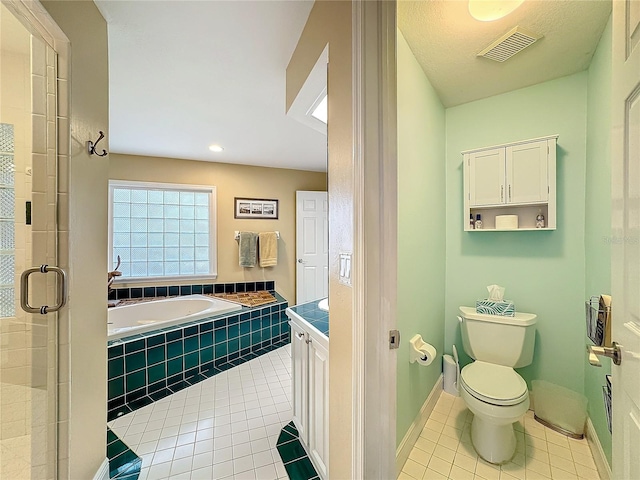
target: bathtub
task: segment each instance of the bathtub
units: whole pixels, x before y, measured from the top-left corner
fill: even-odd
[[[108,341],[120,338],[197,320],[212,316],[242,310],[241,305],[217,298],[201,295],[187,295],[172,298],[110,308],[108,310]]]

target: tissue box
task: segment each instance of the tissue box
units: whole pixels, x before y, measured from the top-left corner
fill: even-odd
[[[508,316],[512,317],[515,316],[515,307],[512,301],[505,300],[501,301],[495,301],[486,299],[484,300],[478,300],[476,303],[476,309],[477,313],[504,316]]]
[[[495,218],[495,228],[504,230],[513,229],[518,229],[518,215],[497,215]]]

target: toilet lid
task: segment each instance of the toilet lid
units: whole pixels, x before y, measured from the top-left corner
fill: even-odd
[[[528,392],[526,383],[519,374],[515,372],[512,368],[480,361],[476,361],[462,368],[461,377],[461,382],[468,392],[478,399],[484,402],[496,405],[514,405],[523,401],[527,397]]]

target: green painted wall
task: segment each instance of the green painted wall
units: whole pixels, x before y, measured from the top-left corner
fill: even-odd
[[[397,382],[397,443],[401,441],[440,376],[444,334],[445,225],[446,221],[445,202],[445,110],[402,35],[398,30],[397,58],[398,122],[398,251],[398,326],[402,336],[398,353]],[[434,345],[440,355],[427,367],[409,363],[409,339],[416,333],[420,333],[425,341]]]
[[[586,281],[585,298],[603,293],[611,293],[611,253],[609,239],[611,232],[611,158],[610,151],[611,113],[611,93],[612,29],[609,21],[591,63],[588,73],[587,134],[587,145],[585,233],[585,261]],[[604,409],[601,386],[606,382],[604,376],[612,371],[610,360],[602,358],[603,368],[592,367],[585,361],[585,381],[584,392],[589,401],[589,414],[609,463],[611,466],[611,435],[608,430]]]
[[[506,298],[514,301],[518,311],[538,314],[535,355],[532,365],[518,370],[529,384],[532,379],[543,379],[579,392],[584,388],[584,364],[585,224],[586,121],[587,115],[587,71],[552,81],[448,109],[446,113],[447,176],[446,221],[446,274],[445,351],[451,351],[451,344],[456,343],[459,352],[463,351],[456,314],[460,305],[473,306],[477,299],[486,297],[486,285],[495,283],[506,287]],[[508,232],[476,233],[463,231],[463,180],[461,151],[474,148],[543,136],[559,133],[557,153],[557,230],[540,232]]]

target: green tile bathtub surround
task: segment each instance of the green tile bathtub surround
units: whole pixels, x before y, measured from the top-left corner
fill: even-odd
[[[183,357],[181,355],[181,357],[170,360],[167,363],[167,375],[170,376],[177,374],[183,371],[184,369],[183,361]]]
[[[183,355],[184,352],[183,347],[183,340],[178,340],[167,344],[167,358],[170,359]]]
[[[440,355],[443,351],[444,317],[445,252],[450,248],[445,243],[445,226],[449,220],[445,207],[445,110],[402,35],[398,30],[397,57],[398,107],[397,111],[398,131],[398,263],[397,297],[398,327],[402,333],[402,340],[398,351],[397,374],[397,414],[396,443],[402,440],[441,373],[439,356],[429,368],[409,363],[408,339],[418,332],[426,341],[434,345]],[[429,306],[417,309],[416,305]]]
[[[200,363],[204,364],[205,363],[213,361],[214,355],[214,351],[213,347],[208,347],[200,350]]]
[[[130,354],[129,354],[124,357],[125,362],[125,366],[126,374],[143,368],[146,366],[146,356],[145,351],[140,351]]]
[[[251,344],[251,333],[247,334],[241,350],[239,338],[229,339],[228,328],[239,331],[240,315],[230,317],[212,318],[168,328],[166,332],[151,332],[109,342],[109,382],[108,418],[112,419],[122,412],[132,411],[158,399],[225,370],[231,366],[240,364],[289,342],[289,330],[279,322],[275,324],[276,330],[266,328],[260,331],[255,343]],[[278,303],[268,308],[247,309],[244,313],[249,317],[254,310],[268,317],[267,324],[271,323],[271,311],[280,312],[287,308],[287,302],[276,293]],[[258,316],[256,326],[262,325],[262,317]],[[214,325],[217,342],[214,347]],[[246,324],[251,323],[247,317]]]
[[[603,293],[611,293],[611,244],[608,240],[611,234],[611,170],[610,139],[611,125],[611,37],[612,29],[610,20],[601,38],[588,71],[586,188],[585,227],[585,266],[586,272],[585,298]],[[583,362],[585,373],[585,395],[588,399],[588,413],[610,465],[612,453],[611,435],[608,430],[601,388],[605,383],[605,375],[611,373],[611,363],[609,359],[602,358],[602,368],[591,367],[587,361]]]
[[[125,376],[126,392],[129,393],[137,390],[145,386],[146,382],[146,370],[141,370]]]
[[[208,332],[201,333],[200,336],[200,347],[202,348],[211,346],[213,343],[213,332],[211,331],[206,331]]]
[[[240,322],[240,335],[244,335],[250,332],[251,330],[251,323],[248,321],[244,321]]]
[[[110,379],[124,374],[124,357],[119,357],[108,360],[108,378]]]
[[[165,356],[165,345],[158,345],[158,346],[147,349],[146,355],[147,359],[147,365],[153,365],[157,363],[162,362],[166,359]]]
[[[148,384],[152,384],[166,378],[167,374],[167,365],[163,362],[152,366],[148,368]]]
[[[239,335],[239,325],[237,324],[235,325],[230,325],[228,328],[228,338],[231,339],[237,338]]]
[[[586,157],[587,94],[588,72],[582,72],[551,81],[451,108],[446,109],[447,168],[446,227],[446,277],[445,350],[450,353],[452,343],[456,343],[463,365],[471,360],[463,351],[457,315],[459,305],[473,305],[476,299],[487,297],[486,285],[498,284],[506,288],[505,297],[514,301],[517,310],[538,314],[535,352],[532,365],[517,370],[529,384],[532,379],[545,380],[581,393],[584,389],[584,356],[585,237]],[[557,164],[557,230],[541,232],[464,232],[462,160],[461,151],[474,148],[539,137],[558,133]]]
[[[115,398],[124,395],[125,392],[124,387],[124,377],[119,377],[108,381],[108,398]]]
[[[184,366],[185,370],[188,370],[198,366],[199,362],[199,355],[198,351],[184,355]]]
[[[185,354],[193,352],[198,350],[199,348],[199,338],[196,334],[196,336],[189,337],[184,339],[184,352]]]
[[[217,344],[215,347],[215,358],[220,358],[227,355],[228,353],[228,345],[225,343],[220,343],[222,344]]]

